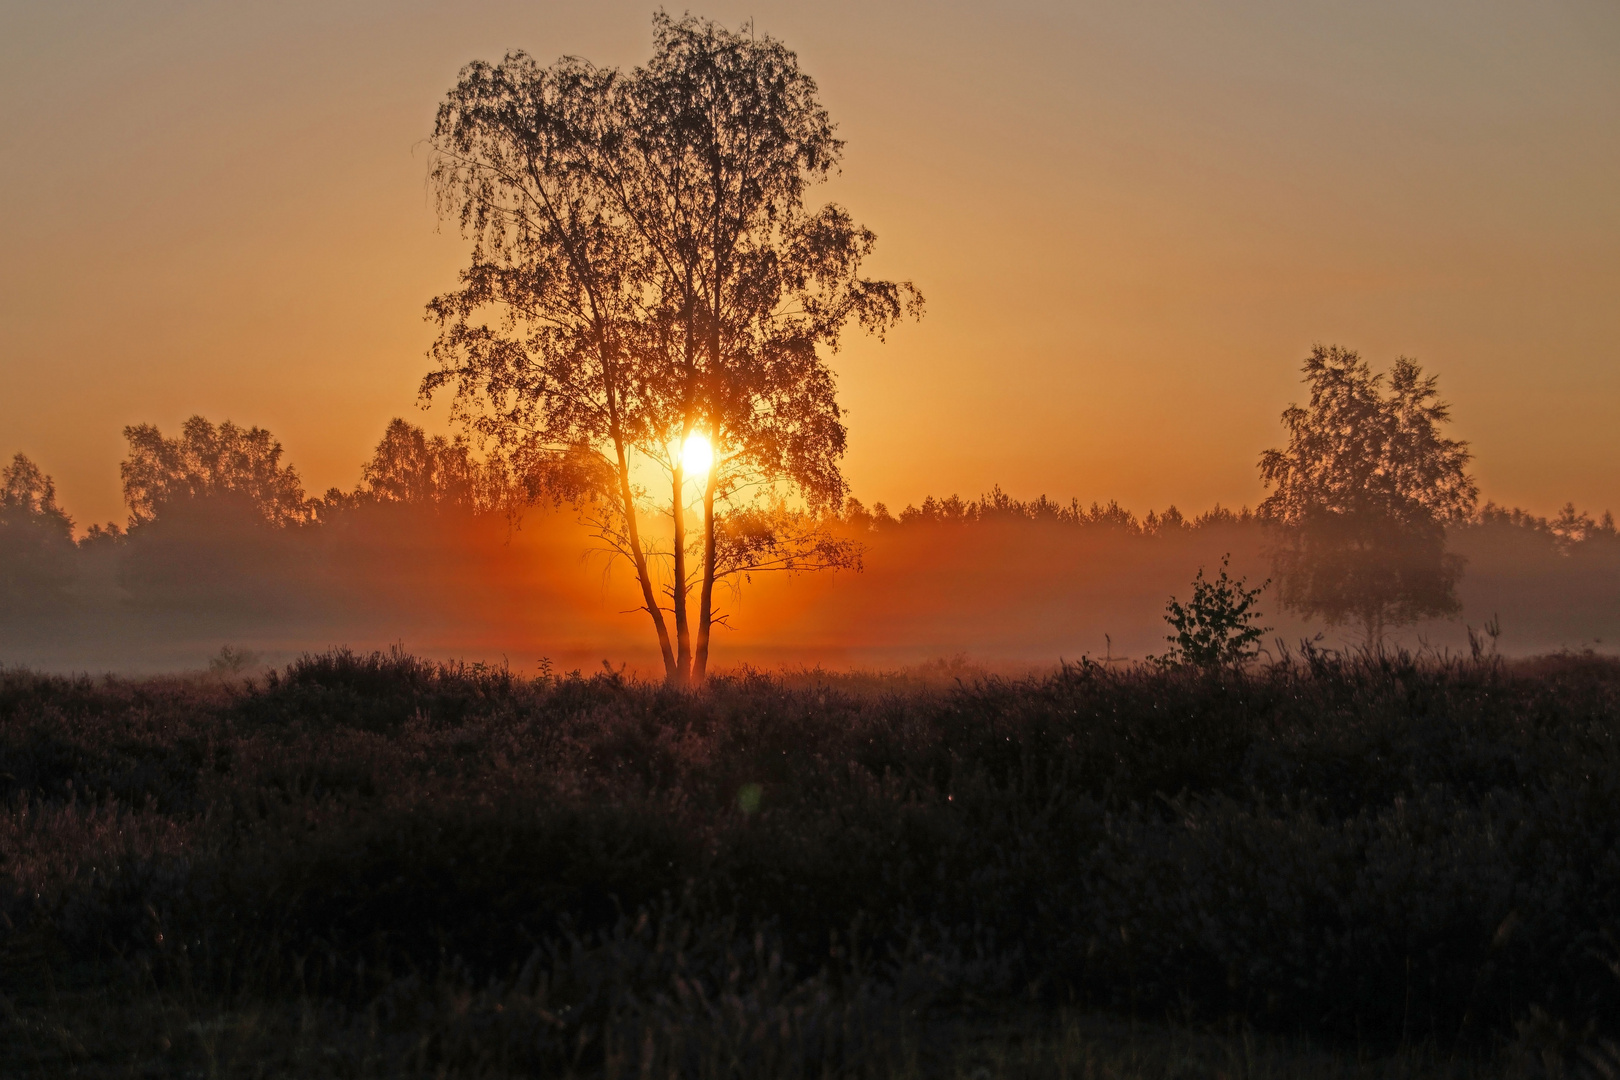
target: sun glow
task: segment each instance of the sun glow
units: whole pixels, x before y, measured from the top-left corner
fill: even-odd
[[[689,478],[705,477],[713,464],[713,451],[708,438],[702,432],[692,432],[686,439],[681,449],[679,460],[685,475]]]

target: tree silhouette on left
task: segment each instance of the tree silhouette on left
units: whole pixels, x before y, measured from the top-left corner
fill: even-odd
[[[0,473],[0,605],[12,611],[36,612],[61,605],[74,576],[72,520],[57,504],[54,481],[20,451]]]
[[[199,499],[226,499],[243,503],[270,525],[287,525],[307,520],[311,510],[295,468],[279,464],[284,450],[268,431],[256,426],[244,429],[227,420],[217,427],[199,415],[185,421],[178,436],[166,438],[154,424],[128,426],[123,430],[130,451],[119,467],[125,499],[129,509],[132,530],[153,522],[169,507]]]
[[[119,563],[118,579],[140,605],[194,607],[241,611],[268,610],[292,602],[295,591],[278,584],[299,561],[291,534],[314,519],[318,503],[306,497],[297,470],[282,463],[283,448],[268,430],[192,416],[172,438],[149,423],[124,428],[129,452],[119,468],[130,513],[127,544]]]

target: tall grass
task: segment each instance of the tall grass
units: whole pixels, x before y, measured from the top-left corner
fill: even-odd
[[[1305,651],[1263,669],[1204,672],[1072,666],[1042,677],[928,680],[742,673],[689,695],[607,674],[526,680],[501,669],[431,664],[400,653],[311,655],[257,683],[214,678],[125,681],[0,672],[0,996],[12,1060],[81,1068],[270,1069],[319,1074],[870,1075],[986,1068],[1040,1075],[1091,1055],[1104,1075],[1140,1075],[1075,1017],[1111,1016],[1386,1052],[1469,1063],[1516,1044],[1541,1071],[1600,1052],[1620,1010],[1620,664],[1577,654],[1516,663]],[[1010,1021],[1029,1037],[989,1040]]]

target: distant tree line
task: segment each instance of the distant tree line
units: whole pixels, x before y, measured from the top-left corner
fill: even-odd
[[[501,511],[511,506],[517,485],[505,460],[497,456],[484,460],[475,456],[464,439],[433,436],[397,417],[389,423],[371,458],[362,465],[360,483],[350,492],[333,487],[320,497],[307,497],[295,467],[281,464],[283,448],[270,432],[257,426],[244,429],[227,420],[216,427],[200,415],[187,420],[176,437],[165,437],[157,427],[146,423],[124,429],[130,452],[119,468],[132,532],[166,518],[188,515],[193,504],[206,504],[214,515],[235,511],[269,526],[282,527],[314,524],[367,504],[400,504],[471,509],[480,512]]]
[[[57,505],[54,481],[20,452],[0,475],[0,600],[8,614],[36,616],[73,607],[85,559],[113,560],[115,584],[135,603],[226,605],[279,592],[309,554],[294,547],[295,537],[310,538],[389,508],[407,513],[392,527],[412,530],[411,515],[506,515],[530,501],[503,458],[474,456],[463,439],[433,436],[399,418],[391,421],[352,490],[333,488],[318,497],[307,495],[296,467],[283,462],[284,448],[268,430],[193,416],[171,437],[148,423],[125,428],[127,455],[119,467],[128,521],[93,525],[75,542],[73,520]]]
[[[431,434],[401,419],[392,420],[362,467],[356,486],[310,497],[279,441],[266,429],[192,417],[172,436],[149,424],[126,428],[128,451],[120,470],[129,517],[121,524],[93,525],[75,540],[73,520],[59,504],[53,479],[21,452],[0,472],[0,615],[15,621],[71,610],[83,598],[86,560],[104,562],[129,603],[168,605],[225,605],[257,596],[296,598],[285,582],[297,578],[320,536],[374,526],[396,537],[426,530],[434,520],[492,519],[518,524],[527,510],[554,497],[500,454],[479,454],[463,439]],[[1014,498],[998,487],[978,498],[930,497],[897,511],[849,497],[841,507],[806,516],[806,543],[844,543],[857,554],[860,546],[920,530],[948,530],[962,544],[980,527],[1077,529],[1146,540],[1218,530],[1252,532],[1282,554],[1284,570],[1298,549],[1277,512],[1217,507],[1191,517],[1173,507],[1139,516],[1116,502]],[[1590,515],[1569,504],[1550,518],[1488,503],[1444,519],[1439,539],[1473,530],[1508,531],[1563,558],[1620,547],[1613,514]],[[734,513],[726,523],[732,551],[754,545],[747,558],[756,563],[768,561],[770,544],[779,543],[784,520],[775,518],[750,536],[748,515]]]
[[[1593,516],[1569,504],[1550,518],[1478,501],[1465,445],[1439,433],[1449,418],[1433,378],[1405,359],[1377,374],[1352,351],[1321,346],[1302,365],[1310,399],[1283,412],[1288,444],[1262,454],[1259,469],[1271,492],[1256,510],[1217,507],[1190,518],[1174,506],[1139,517],[1118,503],[1016,499],[998,487],[976,499],[930,497],[897,512],[850,497],[811,510],[768,501],[736,506],[716,520],[715,581],[743,578],[756,571],[859,565],[864,547],[911,534],[942,533],[939,543],[966,551],[989,528],[1073,530],[1144,541],[1219,531],[1223,550],[1262,548],[1271,558],[1276,601],[1309,620],[1357,628],[1373,644],[1391,627],[1456,613],[1464,561],[1451,542],[1474,530],[1513,538],[1526,559],[1565,559],[1601,571],[1620,550],[1613,514]],[[532,507],[574,497],[545,459],[490,448],[478,453],[465,438],[430,434],[400,418],[390,422],[352,487],[310,496],[278,440],[265,428],[191,417],[172,436],[147,423],[126,428],[127,455],[119,467],[128,520],[91,526],[78,540],[50,476],[19,452],[0,473],[0,619],[15,624],[109,600],[137,608],[211,610],[250,617],[321,603],[362,602],[432,588],[449,567],[475,561],[461,523],[486,521],[510,531]]]
[[[1008,496],[998,486],[974,500],[959,496],[927,497],[919,504],[909,504],[897,513],[880,502],[869,507],[851,497],[838,519],[860,528],[875,531],[904,526],[960,525],[1018,523],[1108,528],[1127,535],[1156,536],[1215,527],[1261,526],[1266,519],[1247,506],[1235,510],[1218,505],[1194,516],[1186,516],[1172,504],[1162,512],[1149,511],[1140,517],[1114,500],[1084,504],[1076,498],[1065,503],[1043,496],[1024,501]],[[1511,528],[1548,539],[1561,550],[1570,551],[1585,542],[1614,542],[1620,539],[1612,511],[1595,516],[1568,503],[1551,517],[1487,502],[1468,515],[1448,523],[1448,529]]]
[[[1162,514],[1151,510],[1141,519],[1117,502],[1082,504],[1076,497],[1063,504],[1044,495],[1025,501],[1009,496],[998,485],[975,500],[966,500],[955,494],[944,498],[927,496],[920,505],[909,504],[896,515],[884,503],[875,503],[870,509],[853,497],[847,500],[840,519],[859,529],[880,530],[898,526],[1027,523],[1106,528],[1133,535],[1151,535],[1216,526],[1253,524],[1259,519],[1246,507],[1236,511],[1217,505],[1210,510],[1189,519],[1172,504]]]
[[[1301,365],[1309,401],[1289,406],[1282,415],[1288,445],[1263,452],[1259,472],[1270,493],[1255,511],[1217,508],[1188,521],[1174,506],[1140,520],[1117,504],[1016,500],[997,489],[975,501],[929,498],[894,517],[881,503],[869,511],[851,499],[845,518],[868,528],[1013,522],[1108,528],[1129,535],[1154,536],[1218,526],[1262,526],[1281,606],[1312,620],[1359,628],[1367,644],[1378,645],[1390,628],[1460,612],[1458,588],[1466,560],[1448,546],[1448,535],[1469,528],[1513,528],[1551,540],[1559,553],[1569,554],[1578,546],[1614,545],[1617,533],[1611,512],[1595,518],[1569,504],[1552,520],[1478,501],[1478,488],[1466,469],[1472,455],[1465,442],[1444,436],[1450,408],[1439,399],[1438,380],[1410,358],[1400,356],[1387,372],[1376,372],[1356,352],[1334,345],[1317,345]]]

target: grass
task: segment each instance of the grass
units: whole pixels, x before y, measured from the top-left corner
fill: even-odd
[[[738,673],[690,695],[605,674],[528,680],[503,671],[339,651],[306,658],[255,682],[224,676],[131,681],[0,673],[0,1073],[23,1076],[1220,1076],[1613,1075],[1620,987],[1620,664],[1579,654],[1516,662],[1306,652],[1249,672],[1073,667],[1027,678]]]

